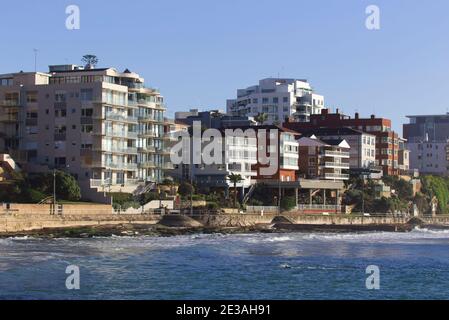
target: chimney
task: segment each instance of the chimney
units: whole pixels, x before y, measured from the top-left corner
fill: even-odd
[[[375,119],[375,115],[373,115],[375,114],[371,115],[371,119]]]
[[[329,110],[330,109],[322,109],[321,112],[322,115],[327,115]]]
[[[339,114],[339,108],[336,108],[336,112],[334,113]]]
[[[355,119],[359,119],[359,114],[357,111],[355,114]]]

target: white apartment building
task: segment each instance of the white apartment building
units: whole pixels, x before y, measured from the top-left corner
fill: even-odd
[[[447,152],[449,147],[449,113],[444,114],[422,115],[415,115],[407,116],[411,122],[403,125],[404,137],[406,140],[406,146],[410,151],[410,169],[417,170],[422,173],[427,174],[449,175],[449,164]]]
[[[73,174],[80,184],[84,196],[89,194],[92,188],[102,191],[116,191],[131,192],[143,184],[160,181],[163,177],[164,161],[164,142],[167,138],[164,134],[164,116],[165,108],[162,97],[158,91],[144,86],[144,79],[137,74],[129,71],[119,72],[112,68],[95,69],[88,67],[84,68],[74,65],[51,66],[48,73],[32,72],[26,73],[22,72],[0,75],[0,151],[9,154],[29,172],[43,172],[54,169],[63,170]]]
[[[194,149],[193,145],[194,141],[189,134],[189,138],[184,140],[183,145],[183,152],[187,152],[190,159],[189,163],[177,163],[173,164],[173,170],[167,171],[167,175],[183,180],[187,181],[191,180],[201,187],[217,188],[229,188],[234,186],[227,178],[230,174],[240,174],[243,180],[237,184],[237,187],[244,189],[249,187],[255,183],[254,177],[257,177],[257,172],[253,167],[257,162],[257,138],[244,136],[238,133],[225,136],[225,131],[220,131],[222,135],[221,148],[222,153],[221,162],[210,164],[204,161],[204,154],[202,153],[201,163],[194,163]],[[205,150],[205,148],[210,142],[201,142],[201,151]],[[171,133],[173,135],[181,135],[180,131]]]
[[[245,116],[254,117],[262,113],[267,114],[268,118],[266,124],[282,124],[286,118],[291,117],[300,122],[305,122],[309,120],[311,114],[320,114],[324,106],[324,96],[315,93],[310,85],[306,80],[302,80],[282,78],[268,78],[259,81],[259,85],[252,86],[245,89],[237,89],[237,98],[227,100],[227,113],[236,116]]]
[[[414,142],[407,142],[407,147],[410,151],[409,158],[410,156],[410,168],[414,169],[418,169],[420,173],[425,174],[449,175],[449,141],[443,142],[419,141],[415,140]]]

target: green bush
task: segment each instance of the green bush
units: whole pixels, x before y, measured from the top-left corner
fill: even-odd
[[[289,211],[295,208],[296,206],[296,198],[294,197],[288,196],[281,199],[281,209],[284,211]]]
[[[449,202],[449,180],[441,177],[433,176],[422,176],[423,189],[423,193],[427,196],[429,203],[433,197],[436,197],[438,201],[439,213],[445,214],[449,212],[448,208]]]
[[[193,186],[189,183],[185,182],[182,182],[179,187],[178,189],[178,193],[183,197],[190,196],[190,194],[195,192],[195,190]]]
[[[207,209],[212,210],[218,210],[220,207],[218,203],[214,202],[207,202]]]

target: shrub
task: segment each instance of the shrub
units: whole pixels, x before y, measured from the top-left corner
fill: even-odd
[[[182,182],[179,187],[178,189],[178,193],[182,196],[184,197],[188,196],[195,191],[193,186],[189,183],[185,182]]]
[[[284,211],[289,211],[296,207],[296,198],[294,197],[288,196],[281,199],[281,209]]]

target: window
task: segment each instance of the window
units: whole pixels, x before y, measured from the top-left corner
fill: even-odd
[[[93,109],[82,109],[81,111],[81,115],[84,117],[92,117],[93,113]]]
[[[283,97],[283,103],[288,103],[289,102],[289,98],[287,97]]]
[[[86,133],[92,133],[93,131],[93,125],[82,125],[81,128],[81,132]]]
[[[278,97],[274,97],[273,99],[273,103],[277,104],[279,102],[279,98]]]
[[[80,94],[80,100],[83,101],[92,101],[93,99],[93,90],[91,89],[81,89]]]
[[[66,93],[64,92],[57,92],[55,95],[55,101],[58,102],[66,102]]]
[[[263,98],[262,101],[262,103],[269,103],[269,102],[268,98]]]
[[[37,94],[38,96],[37,92],[33,91],[31,92],[27,92],[26,96],[27,98],[27,103],[33,103],[37,102]]]

